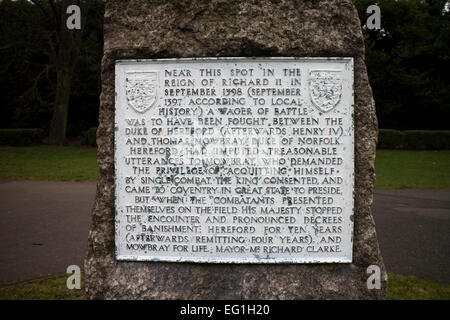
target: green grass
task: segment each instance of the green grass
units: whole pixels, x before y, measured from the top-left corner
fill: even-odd
[[[98,169],[96,161],[97,150],[93,148],[58,147],[48,146],[26,147],[10,147],[0,146],[0,179],[56,180],[69,181],[95,181],[98,177]],[[381,189],[450,189],[450,151],[408,151],[378,150],[375,164],[377,180],[374,188]]]
[[[375,188],[380,189],[450,189],[450,150],[440,151],[404,151],[382,150],[377,151],[375,167],[376,177]]]
[[[388,299],[391,300],[450,300],[450,285],[442,284],[428,281],[412,276],[406,276],[389,273],[388,292]]]
[[[52,277],[19,284],[12,285],[0,288],[0,300],[81,300],[85,299],[84,282],[82,276],[81,289],[77,290],[78,289],[68,290],[66,283],[68,275],[65,274]]]
[[[83,181],[95,181],[98,177],[98,169],[96,159],[98,151],[94,148],[84,148],[45,146],[23,147],[12,147],[0,146],[0,179],[16,179],[39,180]]]
[[[80,300],[85,299],[84,288],[84,281],[80,290],[71,290],[67,289],[66,282],[68,275],[60,275],[53,277],[25,283],[12,285],[0,288],[0,300]],[[405,276],[389,273],[388,296],[388,300],[446,300],[450,299],[450,286],[448,285],[431,282],[411,276]]]

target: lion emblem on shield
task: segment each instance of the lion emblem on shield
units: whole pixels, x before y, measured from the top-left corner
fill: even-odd
[[[156,101],[157,93],[157,72],[131,72],[126,74],[126,96],[129,107],[130,106],[137,112],[143,113],[150,109]]]
[[[310,70],[310,77],[309,81],[310,91],[310,97],[312,102],[316,108],[323,112],[327,112],[332,110],[339,102],[341,98],[342,92],[342,82],[340,74],[341,70]]]

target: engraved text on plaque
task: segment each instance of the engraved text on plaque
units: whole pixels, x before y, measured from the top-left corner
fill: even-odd
[[[353,58],[207,58],[201,59],[123,60],[116,63],[115,137],[116,255],[118,260],[148,260],[152,261],[238,263],[299,263],[352,262],[354,160],[353,111]]]

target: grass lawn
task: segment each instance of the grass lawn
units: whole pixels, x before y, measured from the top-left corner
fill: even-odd
[[[428,281],[412,276],[406,276],[389,273],[388,284],[388,299],[391,300],[450,300],[450,285],[442,284]]]
[[[95,181],[98,177],[98,170],[96,158],[98,151],[94,148],[82,148],[66,147],[44,146],[22,147],[14,147],[0,146],[0,179],[16,179],[39,180],[85,181]]]
[[[380,189],[450,189],[450,150],[440,151],[405,151],[383,150],[378,150],[376,156],[376,162],[375,166],[376,178],[375,188]]]
[[[0,300],[78,300],[85,299],[84,290],[84,284],[82,280],[82,289],[78,290],[69,290],[66,286],[66,282],[68,275],[61,275],[50,278],[19,284],[4,287],[0,289]],[[440,284],[424,280],[411,276],[403,276],[389,273],[388,296],[388,300],[446,300],[450,299],[450,285]]]
[[[72,290],[68,290],[66,283],[68,275],[65,274],[57,276],[14,285],[7,286],[0,288],[0,300],[81,300],[85,299],[84,286],[83,276],[82,278],[80,291],[76,289]]]
[[[56,147],[50,146],[22,147],[10,147],[0,146],[0,179],[58,180],[67,181],[95,181],[98,177],[98,171],[96,159],[97,151],[93,148]],[[406,151],[378,150],[376,160],[376,182],[375,187],[379,189],[406,189],[410,188],[429,189],[450,189],[450,151]]]

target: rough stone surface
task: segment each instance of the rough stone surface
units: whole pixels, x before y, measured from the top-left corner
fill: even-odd
[[[102,62],[102,89],[97,138],[100,173],[92,219],[87,256],[85,262],[85,277],[87,297],[93,299],[382,299],[386,297],[386,274],[379,248],[370,207],[373,199],[374,165],[377,131],[375,108],[364,62],[364,45],[357,13],[350,0],[256,0],[252,1],[218,0],[153,1],[143,0],[111,0],[106,3],[104,38],[104,56]],[[142,262],[118,262],[114,258],[114,60],[119,59],[199,57],[213,57],[217,56],[296,56],[314,57],[333,56],[354,57],[355,83],[355,195],[354,256],[352,264],[332,264],[310,265],[299,264],[267,265],[236,265]],[[366,269],[369,265],[379,265],[382,271],[382,290],[368,290]]]

